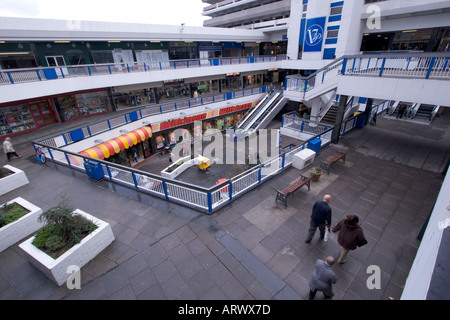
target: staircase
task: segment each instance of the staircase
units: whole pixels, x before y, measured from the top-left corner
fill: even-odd
[[[322,123],[325,123],[334,125],[336,119],[338,108],[337,106],[331,106],[327,113],[324,116],[321,120]]]

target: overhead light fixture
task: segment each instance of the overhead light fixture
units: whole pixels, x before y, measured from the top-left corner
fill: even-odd
[[[70,41],[66,40],[55,40],[54,43],[70,43]]]
[[[158,40],[152,40],[149,42],[154,43],[160,43],[160,41]]]
[[[108,41],[108,43],[119,43],[122,41],[116,40],[112,40]]]
[[[416,32],[419,30],[414,29],[416,30],[405,30],[401,32],[405,33]]]
[[[0,41],[0,43],[6,43],[6,41]]]
[[[0,55],[25,55],[29,54],[29,52],[0,52]]]

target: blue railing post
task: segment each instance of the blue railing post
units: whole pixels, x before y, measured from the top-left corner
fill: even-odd
[[[177,103],[175,101],[174,105],[175,107],[175,111],[177,111]]]
[[[63,78],[64,80],[65,77],[62,67],[60,67],[60,71]]]
[[[112,74],[111,68],[109,64],[108,66],[109,74]]]
[[[258,183],[261,183],[261,173],[262,169],[261,164],[258,169]]]
[[[66,146],[68,145],[67,139],[66,138],[64,134],[62,134],[63,139]]]
[[[90,130],[89,126],[85,127],[87,128],[88,133],[91,138],[92,136],[92,134]]]
[[[282,157],[282,168],[280,169],[284,170],[285,164],[285,154],[283,154]]]
[[[232,181],[230,181],[229,186],[229,199],[232,200],[232,185],[233,187]]]
[[[187,68],[189,68],[189,61],[187,59]]]
[[[345,72],[347,64],[348,59],[346,57],[345,59],[344,57],[343,62],[341,73],[343,75],[345,75]]]
[[[209,191],[209,193],[207,193],[208,207],[208,212],[211,213],[212,213],[212,195]]]
[[[160,70],[162,70],[161,60],[159,63]]]
[[[68,164],[70,165],[68,166],[72,166],[70,162],[70,160],[67,154],[68,153],[64,153],[65,156]]]
[[[144,71],[146,72],[147,71],[146,67],[146,63],[144,61]]]
[[[305,92],[307,92],[307,89],[308,79],[305,79],[304,93]]]
[[[383,73],[385,65],[386,59],[387,58],[383,58],[383,59],[379,75],[379,77],[381,77]]]
[[[39,73],[39,70],[36,70],[36,71],[39,81],[42,81],[41,77]]]
[[[429,77],[434,66],[435,60],[437,58],[433,57],[431,60],[429,68],[427,72],[426,79],[429,79]]]
[[[134,172],[132,172],[132,175],[134,183],[136,188],[138,188],[138,184],[136,176]]]
[[[10,80],[11,84],[14,84],[14,82],[10,73],[11,72],[7,72],[7,74]]]
[[[110,120],[107,120],[107,125],[108,123],[109,130],[111,130],[111,127]]]
[[[54,158],[50,148],[47,148],[47,150],[52,160],[54,160]]]
[[[110,179],[112,180],[113,177],[112,176],[110,168],[107,164],[105,167],[106,167],[107,172]]]
[[[130,70],[128,62],[126,66],[127,66],[127,72],[130,73]]]
[[[89,76],[91,76],[91,70],[89,66],[87,66]]]
[[[167,187],[167,185],[165,181],[162,181],[162,184],[166,200],[167,199],[169,199]]]
[[[161,115],[163,113],[162,109],[162,105],[159,105]]]

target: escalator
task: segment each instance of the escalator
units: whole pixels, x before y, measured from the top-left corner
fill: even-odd
[[[250,133],[265,127],[276,115],[287,102],[283,95],[283,90],[276,90],[267,95],[241,122],[237,124],[236,129],[244,131],[242,132]]]

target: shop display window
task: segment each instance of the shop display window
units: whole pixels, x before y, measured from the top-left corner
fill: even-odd
[[[77,107],[75,97],[72,95],[67,95],[69,96],[64,96],[55,98],[56,101],[59,106],[61,113],[64,118],[64,120],[67,120],[79,117],[80,113]]]
[[[75,95],[78,106],[79,112],[80,110],[81,115],[88,115],[100,113],[109,111],[112,109],[106,90],[101,92],[96,92],[79,94]]]
[[[36,128],[37,126],[34,120],[28,105],[26,104],[22,104],[14,106],[0,108],[0,136],[4,136],[19,132],[25,131]]]

